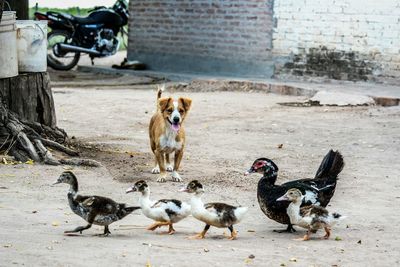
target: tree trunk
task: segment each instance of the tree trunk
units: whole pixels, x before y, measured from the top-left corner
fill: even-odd
[[[21,74],[16,77],[0,79],[0,152],[13,156],[15,160],[23,162],[30,160],[47,164],[55,165],[64,164],[94,166],[101,166],[98,162],[92,160],[78,159],[56,159],[46,147],[62,152],[70,156],[78,156],[78,152],[65,146],[67,142],[67,135],[64,130],[56,127],[55,107],[50,86],[50,81],[48,73],[44,72],[42,73],[29,73]]]
[[[18,20],[28,20],[29,18],[29,0],[8,0],[6,1],[10,4],[11,10],[16,11],[16,15]]]
[[[40,73],[25,73],[15,77],[3,79],[0,79],[0,93],[2,94],[4,103],[8,109],[16,113],[17,116],[21,119],[30,122],[36,122],[48,126],[52,128],[56,127],[56,119],[54,103],[50,83],[49,73],[45,72]]]
[[[6,0],[0,0],[0,22],[1,22],[3,11],[4,5],[4,1]]]

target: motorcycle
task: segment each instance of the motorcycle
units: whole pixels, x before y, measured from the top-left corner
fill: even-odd
[[[50,67],[57,70],[69,70],[76,66],[80,58],[80,53],[85,53],[89,55],[93,64],[94,58],[105,57],[113,55],[119,50],[120,42],[118,35],[121,31],[122,37],[126,32],[124,27],[128,22],[129,15],[127,2],[124,0],[117,0],[111,8],[101,7],[97,7],[90,11],[88,17],[78,17],[64,13],[49,11],[45,13],[39,12],[35,12],[35,18],[39,20],[48,20],[48,25],[51,30],[48,34],[48,45],[47,62]]]

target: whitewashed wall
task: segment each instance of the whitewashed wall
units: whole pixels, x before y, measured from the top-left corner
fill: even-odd
[[[274,14],[273,53],[277,58],[296,55],[302,56],[309,53],[309,49],[324,46],[330,51],[337,51],[354,52],[357,60],[366,61],[367,65],[372,66],[374,75],[392,76],[400,77],[400,0],[274,0]]]

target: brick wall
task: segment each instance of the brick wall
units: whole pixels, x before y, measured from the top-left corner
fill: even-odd
[[[273,72],[273,64],[271,60],[272,38],[272,8],[273,0],[134,0],[130,0],[129,46],[128,55],[129,60],[139,60],[145,63],[152,69],[171,71],[181,71],[231,75],[271,76]]]
[[[274,19],[273,52],[275,58],[281,59],[277,69],[280,74],[287,73],[296,75],[323,76],[336,79],[361,80],[384,77],[400,77],[400,1],[395,0],[274,0]]]

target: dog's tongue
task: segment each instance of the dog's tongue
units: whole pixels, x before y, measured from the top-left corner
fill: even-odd
[[[178,124],[172,124],[172,129],[177,132],[179,131],[180,127],[180,125]]]

